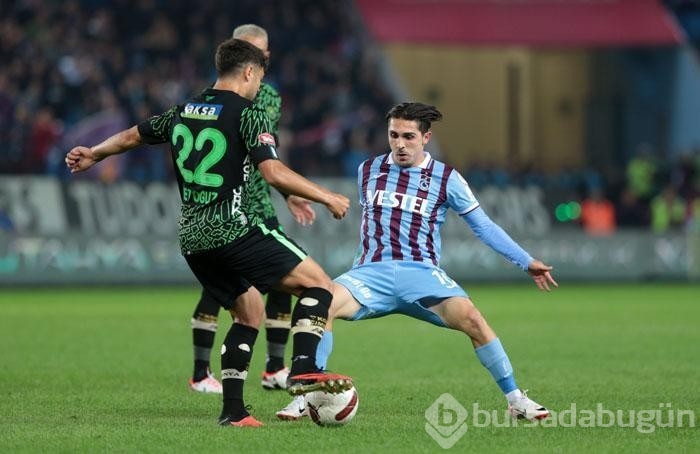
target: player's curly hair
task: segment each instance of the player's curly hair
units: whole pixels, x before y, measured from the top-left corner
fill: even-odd
[[[220,44],[217,48],[215,59],[216,72],[219,76],[228,75],[233,73],[248,64],[257,65],[267,70],[267,60],[264,54],[260,49],[246,41],[234,38],[230,38]]]
[[[430,129],[432,122],[441,120],[443,115],[435,106],[425,104],[417,102],[406,102],[393,106],[386,115],[387,122],[390,118],[398,119],[418,121],[419,130],[424,134]]]

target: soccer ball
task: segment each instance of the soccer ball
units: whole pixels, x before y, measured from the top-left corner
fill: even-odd
[[[314,422],[320,426],[337,426],[346,424],[353,419],[358,409],[359,399],[356,387],[352,388],[341,393],[333,394],[321,391],[317,391],[306,394],[306,404],[309,416]]]

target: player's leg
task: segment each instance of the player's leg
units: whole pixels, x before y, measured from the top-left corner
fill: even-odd
[[[204,288],[211,294],[220,305],[229,311],[234,318],[234,322],[225,337],[221,350],[221,362],[223,401],[223,407],[219,420],[220,425],[233,426],[248,426],[255,427],[263,425],[249,414],[246,408],[243,396],[243,389],[258,332],[258,328],[263,321],[264,305],[261,294],[237,273],[235,256],[237,248],[233,245],[228,245],[217,249],[185,256],[187,263]]]
[[[474,305],[470,298],[466,296],[449,297],[432,308],[447,327],[461,331],[468,335],[474,347],[477,356],[481,363],[489,372],[507,399],[510,411],[513,416],[529,419],[539,419],[547,417],[550,413],[547,409],[528,398],[518,387],[516,383],[511,362],[500,341],[478,309]]]
[[[211,351],[213,347],[218,323],[218,317],[220,306],[212,294],[203,289],[201,295],[200,299],[195,309],[191,320],[194,361],[193,376],[189,381],[189,385],[192,390],[207,393],[222,393],[221,383],[211,374],[210,367],[210,361]]]
[[[328,360],[332,352],[333,346],[333,332],[327,328],[324,332],[319,343],[317,347],[316,360],[316,365],[319,370],[327,370],[328,366]]]
[[[223,408],[219,420],[219,424],[239,426],[258,425],[255,419],[250,416],[245,406],[243,395],[243,389],[258,332],[258,328],[263,320],[264,304],[261,295],[254,287],[250,287],[247,292],[237,298],[234,306],[229,310],[234,318],[234,322],[226,336],[221,351],[221,360],[223,395]]]
[[[276,412],[276,416],[281,420],[294,421],[306,416],[306,402],[305,395],[301,394],[295,396],[287,406]],[[332,331],[326,329],[323,334],[317,348],[316,359],[316,367],[321,371],[326,371],[328,359],[332,351],[333,339]]]
[[[288,290],[297,293],[299,297],[292,313],[293,352],[290,376],[292,377],[319,371],[316,365],[316,356],[317,348],[325,329],[333,296],[331,292],[333,286],[331,280],[316,262],[308,256],[281,280],[280,286]]]
[[[337,318],[349,320],[353,320],[354,318],[363,307],[346,287],[333,281],[333,298],[329,312],[328,320],[323,334],[317,348],[316,357],[316,366],[321,370],[326,370],[329,358],[332,352],[333,346],[333,334],[332,330],[333,322]]]
[[[395,281],[387,276],[394,276],[394,264],[378,262],[352,269],[335,279],[333,283],[333,298],[325,331],[317,348],[316,364],[321,369],[325,369],[332,347],[332,329],[333,321],[338,318],[352,321],[380,317],[393,313],[397,309],[395,294]],[[297,420],[302,416],[305,405],[304,396],[296,396],[291,403],[277,413],[278,418],[285,420]]]
[[[261,381],[262,387],[266,389],[282,389],[286,388],[286,383],[289,371],[284,364],[284,359],[285,349],[288,339],[291,326],[292,298],[290,294],[275,290],[271,290],[267,295],[266,308],[265,306],[266,318],[265,323],[267,346],[267,353],[266,368]]]
[[[291,386],[289,392],[293,394],[305,393],[318,389],[322,389],[332,392],[339,392],[350,388],[353,382],[347,377],[320,373],[315,364],[317,346],[323,333],[332,299],[332,281],[317,263],[310,258],[294,241],[278,229],[270,229],[261,224],[258,230],[253,231],[238,243],[236,262],[247,265],[243,276],[263,293],[275,288],[295,295],[299,298],[292,312],[291,329],[293,341],[290,377]]]
[[[333,319],[340,314],[340,318],[344,318],[351,319],[359,310],[360,306],[349,291],[345,287],[334,283],[333,299],[329,313],[329,317],[326,327],[317,347],[316,358],[316,367],[320,370],[326,370],[329,357],[332,351],[333,343],[333,336],[332,329]],[[281,420],[294,421],[299,419],[306,415],[306,403],[304,395],[297,395],[292,399],[290,403],[280,410],[276,412],[276,416]]]
[[[549,413],[545,408],[526,397],[517,386],[509,358],[495,333],[463,289],[440,268],[415,262],[397,264],[403,283],[397,290],[397,294],[401,301],[399,312],[440,326],[462,331],[469,337],[479,360],[491,375],[508,400],[511,412],[523,410],[520,415],[529,419],[545,418]]]

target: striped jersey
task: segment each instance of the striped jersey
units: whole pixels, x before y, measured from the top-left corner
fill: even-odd
[[[428,262],[437,266],[440,260],[441,246],[440,229],[446,218],[447,210],[451,208],[461,216],[477,208],[479,204],[464,178],[454,168],[432,158],[426,151],[424,161],[418,166],[403,168],[395,164],[390,153],[375,157],[364,162],[358,168],[359,201],[362,208],[362,216],[359,249],[353,266],[373,262],[397,260]]]

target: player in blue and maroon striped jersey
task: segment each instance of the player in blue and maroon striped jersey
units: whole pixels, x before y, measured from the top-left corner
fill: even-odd
[[[403,103],[392,108],[387,115],[390,152],[368,160],[361,164],[358,170],[359,199],[362,210],[359,250],[352,268],[335,279],[334,296],[330,311],[328,329],[333,318],[359,320],[379,317],[396,313],[410,316],[440,326],[462,331],[469,336],[480,361],[489,371],[507,399],[510,412],[515,418],[538,419],[547,417],[550,411],[525,396],[516,384],[510,361],[499,339],[463,289],[439,267],[441,247],[440,229],[450,208],[462,217],[479,239],[532,276],[540,289],[548,290],[557,284],[550,273],[551,267],[533,258],[487,216],[462,176],[456,170],[432,157],[425,149],[432,135],[431,124],[443,117],[435,107],[419,103]],[[332,345],[332,335],[328,330],[317,349],[317,364],[325,364]]]

